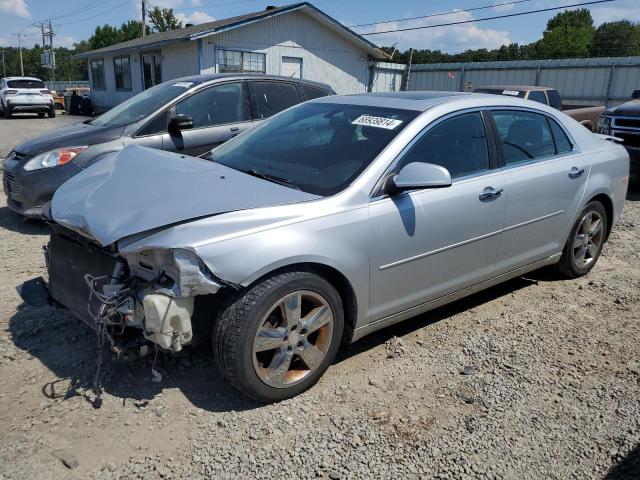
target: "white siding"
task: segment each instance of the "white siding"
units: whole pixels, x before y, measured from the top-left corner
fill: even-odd
[[[164,46],[161,48],[162,64],[162,81],[165,81],[185,76],[199,74],[198,59],[197,42],[192,41]]]
[[[303,58],[303,78],[329,84],[339,94],[365,92],[367,87],[368,71],[367,54],[360,47],[328,29],[309,16],[301,12],[280,15],[224,32],[219,33],[202,39],[200,64],[202,73],[216,73],[216,48],[243,50],[266,53],[266,74],[281,75],[281,58],[285,56]]]

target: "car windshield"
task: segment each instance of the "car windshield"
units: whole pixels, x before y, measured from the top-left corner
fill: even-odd
[[[316,195],[329,196],[342,191],[363,171],[382,150],[419,112],[407,110],[356,105],[348,105],[322,102],[303,104],[276,115],[259,126],[217,148],[205,157],[225,166]]]
[[[32,88],[35,89],[42,89],[46,88],[44,82],[38,80],[21,79],[17,80],[7,80],[7,88],[28,89]]]
[[[148,89],[134,96],[89,122],[92,125],[113,127],[124,126],[142,120],[164,105],[177,97],[193,86],[195,82],[185,82],[180,81],[171,83],[164,83]]]

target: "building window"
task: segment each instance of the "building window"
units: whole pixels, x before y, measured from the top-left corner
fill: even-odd
[[[129,56],[123,56],[121,57],[115,57],[113,61],[114,63],[114,70],[115,78],[116,90],[131,90],[131,74],[130,69]]]
[[[262,53],[239,51],[218,49],[218,73],[251,72],[266,73],[266,54]]]
[[[159,50],[154,52],[146,52],[141,55],[142,59],[143,79],[144,89],[146,89],[156,85],[162,82],[161,77],[161,55]]]
[[[98,60],[91,60],[91,70],[92,86],[94,90],[105,90],[104,62],[101,58]]]

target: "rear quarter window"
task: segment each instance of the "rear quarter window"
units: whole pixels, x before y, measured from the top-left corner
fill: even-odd
[[[329,95],[328,91],[320,88],[307,85],[301,84],[301,88],[306,100],[311,100],[317,98],[324,97]]]

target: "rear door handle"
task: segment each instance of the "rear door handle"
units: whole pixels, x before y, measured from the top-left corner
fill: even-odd
[[[495,188],[489,186],[484,189],[482,193],[480,193],[479,197],[480,201],[489,201],[495,199],[499,197],[503,194],[503,189],[493,189]]]
[[[237,132],[239,131],[239,127],[231,127],[230,130],[232,132]]]
[[[574,179],[579,178],[585,172],[584,168],[572,167],[569,173],[568,174],[569,178]]]

